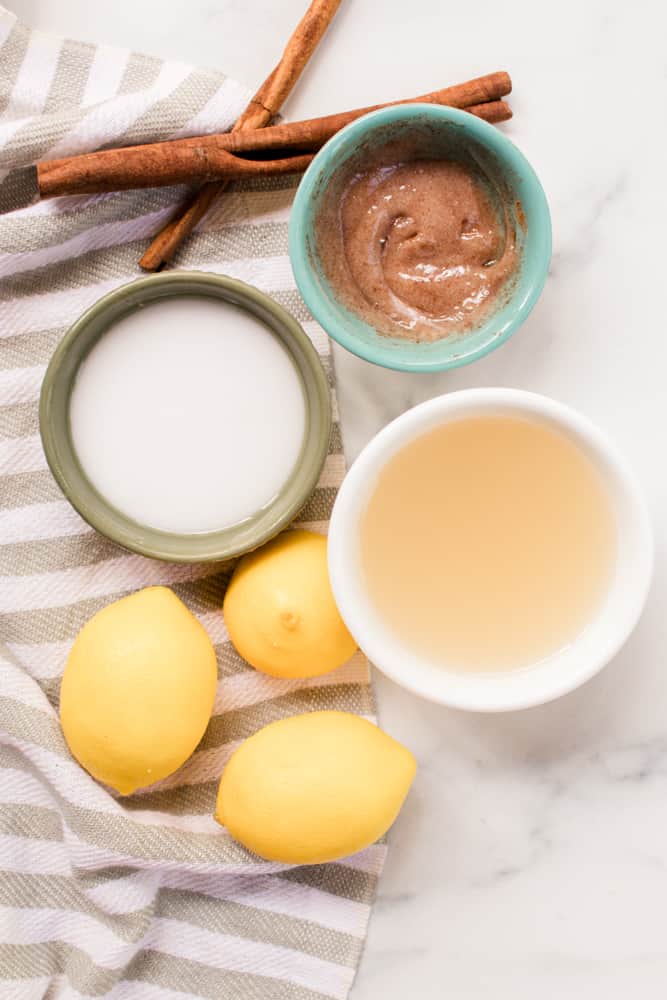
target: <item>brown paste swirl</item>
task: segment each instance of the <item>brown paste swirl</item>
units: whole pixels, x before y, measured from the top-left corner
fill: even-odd
[[[517,267],[518,254],[514,230],[502,208],[502,199],[493,196],[487,177],[470,165],[450,160],[425,159],[374,165],[353,173],[323,208],[315,225],[318,253],[326,276],[344,302],[380,332],[421,341],[433,340],[474,327],[498,303]]]

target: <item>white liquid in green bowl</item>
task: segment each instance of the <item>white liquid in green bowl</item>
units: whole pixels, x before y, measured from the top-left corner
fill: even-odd
[[[221,529],[246,519],[271,501],[290,476],[299,455],[305,432],[305,403],[299,376],[284,347],[259,320],[243,310],[213,298],[178,296],[140,308],[118,321],[97,343],[78,371],[69,406],[73,443],[83,469],[95,488],[122,513],[146,526],[176,533],[195,533]]]

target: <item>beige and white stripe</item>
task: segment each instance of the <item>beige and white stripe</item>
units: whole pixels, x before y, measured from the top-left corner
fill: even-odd
[[[103,996],[112,1000],[219,997],[247,1000],[317,1000],[347,997],[360,954],[385,847],[379,844],[338,864],[289,868],[260,861],[231,840],[211,818],[218,776],[238,743],[272,719],[321,708],[341,708],[373,717],[367,662],[359,653],[338,672],[308,681],[278,681],[255,673],[231,647],[220,610],[229,567],[168,566],[123,552],[90,529],[62,498],[46,467],[38,435],[37,410],[40,385],[50,355],[69,324],[102,294],[140,275],[136,263],[147,238],[159,229],[183,191],[176,188],[36,202],[32,165],[38,157],[229,127],[250,94],[223,75],[124,51],[54,38],[29,29],[0,7],[0,411],[0,925],[0,996],[12,998]],[[213,718],[198,750],[179,772],[147,791],[124,799],[97,784],[71,760],[56,717],[60,677],[74,635],[89,616],[108,602],[147,583],[169,583],[201,619],[216,645],[220,681]],[[230,190],[178,258],[178,266],[233,274],[271,293],[302,322],[330,374],[329,342],[297,294],[287,256],[286,230],[295,181],[285,178]],[[324,532],[345,467],[334,398],[335,425],[326,466],[300,521]]]

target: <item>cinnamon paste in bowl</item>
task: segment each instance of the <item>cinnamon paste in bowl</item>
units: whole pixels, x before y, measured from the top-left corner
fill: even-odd
[[[515,275],[518,257],[515,223],[493,181],[476,164],[444,159],[410,159],[412,149],[399,150],[393,146],[377,150],[369,162],[356,171],[350,163],[347,178],[328,190],[315,222],[316,244],[323,271],[344,302],[382,333],[417,340],[433,340],[470,328],[506,294]],[[395,163],[387,162],[402,153]]]
[[[525,318],[539,295],[548,269],[551,245],[548,206],[536,176],[521,154],[499,130],[465,112],[433,105],[404,105],[376,111],[345,128],[322,149],[309,168],[297,193],[290,223],[290,254],[298,285],[311,311],[332,337],[365,359],[404,370],[433,370],[454,367],[484,355],[508,337]]]

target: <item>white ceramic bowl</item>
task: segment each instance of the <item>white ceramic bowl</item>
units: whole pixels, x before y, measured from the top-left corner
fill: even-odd
[[[586,418],[570,408],[547,397],[514,389],[485,388],[459,391],[432,399],[410,410],[389,424],[366,446],[349,471],[336,500],[329,531],[329,567],[334,594],[343,618],[359,645],[379,669],[402,686],[433,701],[465,710],[490,712],[510,710],[541,704],[571,691],[597,673],[618,652],[638,621],[649,590],[653,561],[652,533],[646,507],[634,474],[608,438]],[[448,421],[479,414],[517,415],[545,422],[568,434],[594,460],[606,481],[618,524],[618,547],[616,563],[606,596],[595,617],[570,645],[528,667],[500,673],[456,673],[402,645],[379,617],[366,591],[359,559],[359,523],[382,467],[397,451],[425,432]],[[396,530],[410,531],[409,523]]]

